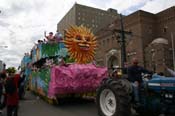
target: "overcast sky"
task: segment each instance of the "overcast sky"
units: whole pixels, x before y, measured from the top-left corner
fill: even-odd
[[[4,61],[8,67],[13,66],[18,67],[25,52],[29,52],[32,47],[37,40],[44,37],[43,35],[44,31],[50,32],[51,31],[56,32],[56,28],[57,24],[74,4],[77,3],[105,10],[109,8],[113,8],[118,10],[118,12],[127,15],[141,9],[152,13],[156,13],[175,5],[175,0],[0,0],[0,33],[1,31],[0,38],[0,60]],[[8,46],[8,48],[2,47],[4,46]]]

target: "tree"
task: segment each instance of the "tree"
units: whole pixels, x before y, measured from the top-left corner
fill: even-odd
[[[15,73],[16,71],[15,67],[10,67],[6,69],[6,72],[9,73]]]

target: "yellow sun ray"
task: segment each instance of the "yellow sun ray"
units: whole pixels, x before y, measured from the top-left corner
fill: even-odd
[[[81,64],[86,63],[88,63],[92,61],[93,59],[94,61],[95,50],[97,47],[97,43],[96,38],[93,33],[92,33],[90,29],[87,28],[82,25],[81,26],[77,27],[79,26],[72,26],[67,30],[65,30],[65,38],[64,42],[66,47],[67,48],[71,58],[75,59],[76,62]],[[88,40],[87,38],[88,36]]]

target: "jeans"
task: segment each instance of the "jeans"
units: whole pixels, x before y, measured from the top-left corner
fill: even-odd
[[[137,103],[138,102],[140,101],[139,90],[140,89],[139,85],[135,84],[137,83],[132,83],[134,94],[134,99]]]

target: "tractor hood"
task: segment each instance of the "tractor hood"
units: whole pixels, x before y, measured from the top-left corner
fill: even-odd
[[[148,81],[148,89],[149,89],[159,92],[163,90],[166,91],[175,91],[175,77],[170,77],[160,76],[155,74],[155,75],[152,76],[152,79]]]

